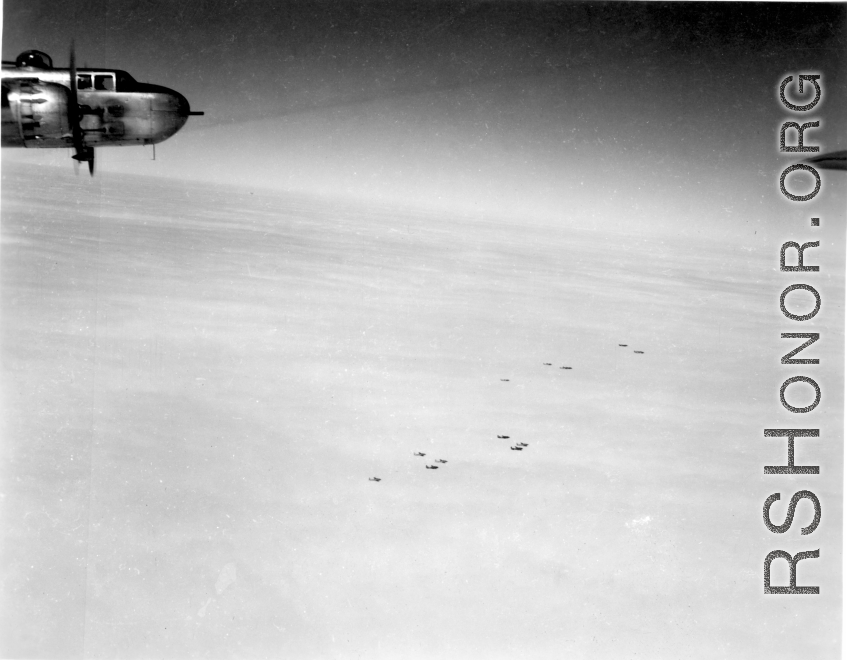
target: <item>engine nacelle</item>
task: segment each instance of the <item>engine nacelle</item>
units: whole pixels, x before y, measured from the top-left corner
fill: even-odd
[[[71,146],[73,142],[70,124],[68,117],[69,91],[63,85],[24,78],[16,80],[4,80],[2,86],[2,146],[26,147],[30,148]]]

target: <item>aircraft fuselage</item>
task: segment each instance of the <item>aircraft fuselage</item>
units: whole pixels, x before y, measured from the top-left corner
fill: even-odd
[[[122,70],[76,68],[77,92],[77,115],[83,148],[156,144],[174,135],[186,122],[192,113],[188,102],[180,93],[162,86],[138,82]],[[14,63],[2,63],[2,147],[63,148],[74,147],[72,103],[71,69],[53,68],[48,56],[41,54],[39,59],[27,58],[25,53]]]

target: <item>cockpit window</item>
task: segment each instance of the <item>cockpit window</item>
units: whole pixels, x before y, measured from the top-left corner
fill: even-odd
[[[118,91],[133,91],[137,83],[132,77],[131,75],[124,71],[116,71],[117,84],[116,89]]]
[[[97,91],[115,91],[115,82],[113,74],[96,74],[94,77],[94,86]]]
[[[93,90],[100,91],[115,91],[115,75],[112,73],[79,73],[77,76],[77,88],[81,91],[89,91]]]

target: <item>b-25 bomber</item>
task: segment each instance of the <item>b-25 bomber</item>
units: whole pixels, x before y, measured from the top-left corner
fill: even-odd
[[[163,86],[138,82],[125,71],[101,68],[76,68],[73,46],[69,68],[55,68],[49,55],[38,50],[28,50],[18,56],[14,62],[2,62],[2,147],[45,148],[72,148],[74,161],[88,163],[89,171],[93,176],[95,147],[114,146],[154,145],[169,138],[182,128],[189,116],[200,115],[204,112],[191,111],[189,103],[182,94]]]

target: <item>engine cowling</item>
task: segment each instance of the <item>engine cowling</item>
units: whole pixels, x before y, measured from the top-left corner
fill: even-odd
[[[33,148],[44,147],[62,147],[72,145],[72,135],[68,116],[69,92],[67,88],[59,84],[42,82],[36,79],[3,80],[2,89],[2,145]]]

